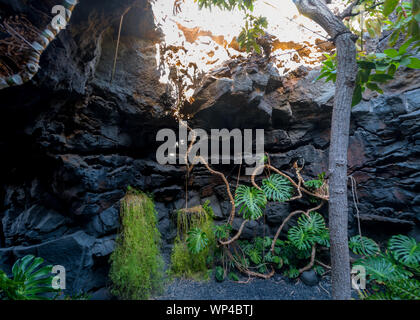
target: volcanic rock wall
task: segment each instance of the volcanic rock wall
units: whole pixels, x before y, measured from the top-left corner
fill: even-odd
[[[218,223],[224,221],[231,209],[222,181],[213,176],[202,166],[196,166],[185,184],[185,166],[158,165],[155,158],[157,131],[162,128],[178,129],[178,124],[171,115],[174,102],[166,85],[160,83],[160,72],[156,64],[156,46],[160,41],[160,35],[153,26],[153,15],[147,0],[101,1],[81,1],[74,12],[70,27],[62,32],[41,57],[41,70],[32,81],[22,86],[0,91],[0,146],[2,162],[0,169],[0,266],[8,269],[17,258],[29,253],[44,257],[49,263],[65,265],[69,292],[95,291],[107,285],[108,261],[119,225],[119,203],[128,185],[154,194],[165,256],[167,261],[176,232],[173,216],[174,211],[185,206],[186,191],[190,207],[210,200]],[[301,68],[281,78],[267,57],[253,56],[247,60],[238,58],[227,62],[205,75],[193,96],[193,100],[179,111],[191,117],[190,126],[203,128],[265,128],[265,148],[273,165],[288,172],[295,160],[304,165],[303,176],[309,178],[327,170],[329,128],[334,86],[315,80],[318,71]],[[357,183],[360,215],[364,232],[380,237],[390,233],[409,232],[418,238],[420,219],[419,127],[420,109],[420,73],[408,71],[390,84],[384,96],[377,97],[372,94],[353,109],[349,156],[349,172]],[[305,200],[289,204],[268,204],[263,221],[248,223],[242,236],[271,235],[291,209],[311,205]],[[125,17],[115,78],[110,82],[120,15],[132,6]],[[215,166],[224,172],[235,188],[239,165]],[[349,211],[351,233],[356,232],[354,204]],[[0,9],[11,10],[10,2],[1,0]],[[242,168],[240,184],[249,181]],[[242,219],[236,218],[234,227],[239,228]],[[25,6],[14,6],[12,10],[25,10]]]

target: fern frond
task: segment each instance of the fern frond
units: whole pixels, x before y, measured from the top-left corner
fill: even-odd
[[[280,202],[284,202],[288,200],[292,197],[293,192],[293,188],[289,180],[278,174],[273,174],[266,179],[262,180],[262,188],[268,200],[276,201]]]

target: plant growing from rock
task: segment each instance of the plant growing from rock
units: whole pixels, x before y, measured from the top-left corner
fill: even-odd
[[[121,201],[121,230],[119,235],[116,240],[116,247],[110,258],[111,264],[110,272],[109,276],[112,282],[111,292],[122,299],[138,300],[139,299],[147,299],[151,294],[160,292],[162,288],[163,274],[163,261],[160,252],[160,234],[157,228],[157,221],[155,208],[152,199],[142,192],[130,188],[125,196]]]
[[[176,212],[177,216],[177,234],[171,256],[171,266],[169,271],[171,275],[199,279],[208,278],[210,264],[213,254],[216,241],[214,235],[213,212],[207,201],[203,206],[198,206],[190,208],[181,209]]]
[[[328,198],[328,187],[323,175],[318,178],[323,180],[317,188],[312,187],[313,191],[306,189],[304,180],[300,174],[301,169],[295,162],[294,167],[298,182],[296,182],[289,176],[269,164],[264,164],[256,168],[251,177],[252,186],[240,185],[236,187],[235,198],[231,193],[229,184],[224,174],[211,168],[204,158],[199,156],[198,158],[212,174],[220,176],[226,185],[227,193],[232,205],[231,213],[226,224],[214,228],[222,253],[221,262],[225,266],[230,264],[225,262],[226,256],[239,271],[251,276],[269,278],[274,275],[274,267],[269,273],[266,265],[278,264],[282,261],[275,251],[275,245],[284,226],[292,217],[298,214],[304,215],[298,221],[298,226],[290,230],[288,246],[295,246],[299,252],[301,259],[310,258],[308,264],[297,269],[291,266],[292,273],[294,277],[314,266],[317,245],[329,246],[329,235],[323,217],[317,213],[312,213],[320,208]],[[257,247],[251,249],[247,246],[239,249],[242,251],[240,255],[234,241],[238,240],[246,223],[252,220],[257,220],[262,217],[268,200],[280,202],[290,201],[302,198],[303,194],[322,200],[317,206],[306,211],[298,210],[291,213],[284,220],[273,239],[264,238],[261,246],[260,240],[256,240]],[[235,216],[235,207],[239,207],[239,214],[242,214],[244,220],[236,234],[229,239],[230,233]],[[261,169],[266,169],[275,172],[262,181],[262,188],[255,182],[255,173]],[[196,230],[190,235],[201,241],[200,246],[204,244],[200,231]],[[260,253],[266,247],[270,247],[271,253],[266,257]],[[253,268],[258,271],[251,270],[250,259],[254,264]],[[303,254],[305,250],[310,250],[308,255]],[[190,146],[196,141],[193,137]],[[224,276],[228,268],[224,267]],[[188,171],[192,170],[193,166],[189,166]],[[304,236],[304,243],[299,237]],[[302,248],[303,244],[310,247]]]

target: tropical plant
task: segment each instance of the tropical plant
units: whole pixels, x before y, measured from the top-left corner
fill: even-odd
[[[386,49],[382,52],[367,53],[363,49],[363,37],[359,38],[359,51],[357,54],[357,59],[358,71],[356,81],[356,85],[353,96],[352,106],[357,105],[362,99],[362,94],[367,88],[378,93],[383,94],[380,85],[392,80],[399,67],[405,67],[415,69],[420,69],[420,60],[412,54],[417,49],[417,53],[420,49],[420,31],[419,27],[420,17],[420,6],[417,0],[410,1],[388,0],[384,2],[381,10],[378,9],[379,6],[371,1],[360,1],[360,5],[366,12],[366,19],[361,21],[362,9],[359,14],[352,18],[358,20],[359,28],[370,33],[370,37],[380,36],[383,30],[392,31],[388,43],[391,48]],[[336,54],[332,55],[325,54],[326,59],[323,63],[320,76],[316,80],[324,78],[326,82],[331,81],[335,82],[337,71]],[[392,48],[403,35],[405,41],[398,49]],[[397,15],[396,19],[387,19],[393,12]],[[355,32],[357,31],[350,26],[351,31]]]
[[[230,233],[232,229],[232,226],[229,224],[225,224],[221,225],[218,225],[214,226],[213,230],[216,238],[219,239],[224,239],[228,238]]]
[[[385,19],[393,12],[398,12],[398,20],[394,23],[389,21],[383,22],[382,16],[376,19],[369,19],[367,24],[370,33],[382,33],[382,23],[387,23],[394,32],[391,40],[396,41],[402,33],[406,37],[413,37],[417,43],[412,43],[412,49],[417,45],[419,38],[419,29],[418,25],[420,9],[419,0],[411,0],[410,12],[407,14],[407,1],[387,0],[383,1],[375,0],[347,0],[348,7],[341,12],[333,13],[323,1],[293,0],[299,12],[303,15],[319,24],[328,34],[335,45],[337,52],[336,60],[330,68],[330,73],[323,76],[330,80],[336,82],[335,96],[341,98],[334,101],[331,124],[331,141],[329,159],[329,188],[330,192],[329,200],[339,205],[331,206],[329,214],[329,223],[331,227],[331,246],[336,254],[332,256],[334,268],[331,270],[333,299],[350,299],[351,295],[349,261],[349,252],[347,247],[348,231],[348,208],[346,199],[347,195],[339,190],[346,184],[347,170],[346,164],[351,112],[350,108],[361,101],[363,91],[367,88],[380,92],[379,84],[392,77],[389,73],[383,71],[375,65],[375,72],[371,63],[357,63],[357,59],[363,61],[366,54],[363,50],[363,37],[365,28],[363,23],[365,15],[376,16],[380,9]],[[197,0],[200,6],[210,8],[214,6],[224,9],[231,10],[238,7],[246,13],[253,10],[254,0]],[[362,23],[361,32],[356,34],[346,21],[351,21],[354,16]],[[250,212],[259,217],[260,210],[254,206],[255,211]],[[361,59],[356,58],[357,49],[359,49]],[[417,60],[410,60],[410,64],[417,65]],[[256,32],[249,35],[258,35],[262,32]],[[360,35],[357,48],[355,42]]]
[[[324,183],[325,179],[325,172],[320,173],[322,174],[318,174],[317,179],[316,179],[305,181],[304,185],[309,188],[312,189],[318,189],[322,187]]]
[[[263,215],[263,209],[266,207],[267,199],[263,191],[254,187],[244,186],[246,185],[241,185],[236,189],[235,200],[235,204],[238,208],[240,206],[239,214],[243,213],[244,219],[248,219],[255,220],[259,218]]]
[[[386,282],[385,285],[388,291],[377,292],[371,295],[366,297],[365,299],[370,300],[420,300],[420,281],[413,279],[398,279],[400,280]]]
[[[378,254],[380,251],[379,247],[377,243],[371,239],[363,236],[357,235],[352,237],[351,237],[349,241],[349,247],[355,254],[368,256]]]
[[[224,281],[225,277],[225,273],[224,269],[220,266],[216,266],[215,271],[215,277],[218,282],[220,282]]]
[[[174,276],[179,276],[198,279],[206,279],[209,275],[209,268],[211,267],[215,248],[216,240],[213,221],[213,211],[208,202],[202,206],[198,206],[186,209],[177,210],[177,234],[171,256],[171,264],[169,273]]]
[[[395,235],[390,238],[386,252],[378,254],[378,250],[372,250],[377,247],[373,245],[373,240],[363,242],[365,246],[364,250],[361,249],[360,239],[356,241],[357,251],[367,255],[363,258],[358,260],[353,265],[362,266],[366,271],[370,288],[360,292],[363,299],[413,299],[420,300],[420,282],[418,278],[420,273],[420,262],[418,255],[418,248],[420,244],[416,242],[413,238],[403,235]],[[371,251],[365,249],[372,245]]]
[[[282,202],[289,200],[292,196],[294,190],[289,180],[282,176],[278,174],[272,174],[266,179],[262,180],[262,189],[266,196],[268,200]]]
[[[239,281],[239,276],[234,272],[229,272],[228,277],[230,280],[235,281]]]
[[[295,246],[298,250],[307,250],[311,248],[314,244],[327,245],[329,244],[328,239],[328,229],[326,228],[324,219],[319,213],[315,212],[311,212],[308,216],[303,214],[299,217],[297,225],[290,228],[288,232],[288,238],[291,244]]]
[[[188,232],[187,243],[188,248],[192,254],[197,254],[203,251],[206,247],[209,241],[209,240],[205,232],[198,228],[194,228]]]
[[[406,266],[411,267],[416,267],[420,265],[420,244],[413,238],[403,235],[395,235],[390,238],[388,247],[389,249],[397,260]]]
[[[49,300],[53,298],[45,294],[57,293],[59,291],[52,287],[53,276],[52,273],[52,265],[41,266],[45,262],[42,258],[31,255],[27,255],[15,262],[12,268],[12,273],[13,277],[9,278],[6,273],[0,270],[0,296],[3,295],[6,299],[13,300]]]
[[[245,17],[245,24],[240,33],[238,37],[238,41],[240,48],[245,48],[247,52],[254,50],[258,53],[261,54],[261,49],[259,45],[256,40],[259,37],[263,36],[265,33],[265,27],[266,29],[268,24],[266,18],[261,16],[257,17],[251,14],[247,13]]]

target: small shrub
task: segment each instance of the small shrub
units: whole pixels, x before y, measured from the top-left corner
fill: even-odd
[[[150,295],[161,291],[163,282],[163,262],[160,251],[160,234],[157,228],[157,224],[156,213],[153,202],[150,197],[140,191],[129,190],[126,195],[121,201],[121,232],[117,238],[116,243],[116,247],[110,258],[111,262],[110,277],[112,284],[111,292],[122,299],[140,300],[149,298]]]
[[[177,211],[177,237],[175,238],[173,250],[171,256],[171,267],[169,273],[173,276],[178,276],[196,279],[207,279],[209,275],[209,262],[211,262],[216,242],[213,227],[212,211],[208,204],[204,206],[198,206],[187,209],[182,209]]]

